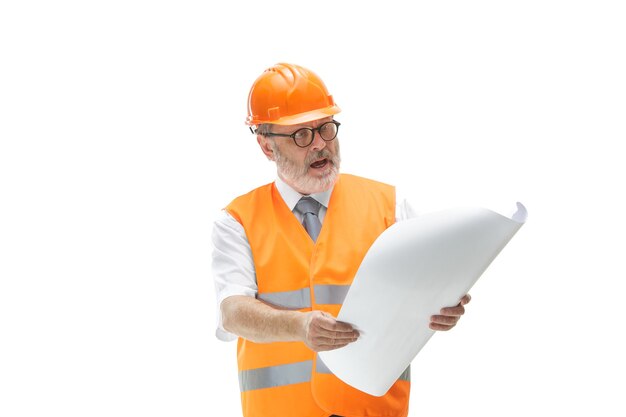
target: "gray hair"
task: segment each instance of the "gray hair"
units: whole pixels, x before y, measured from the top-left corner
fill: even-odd
[[[271,128],[271,124],[269,123],[264,123],[257,126],[254,132],[255,133],[258,135],[265,135],[272,132],[271,131],[270,128]]]

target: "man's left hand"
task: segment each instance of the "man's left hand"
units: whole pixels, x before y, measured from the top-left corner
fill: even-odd
[[[464,306],[470,302],[471,298],[470,294],[466,294],[460,301],[458,305],[451,307],[442,308],[439,315],[435,315],[431,316],[431,320],[429,325],[430,329],[438,331],[446,331],[452,329],[457,323],[461,317],[465,312]]]

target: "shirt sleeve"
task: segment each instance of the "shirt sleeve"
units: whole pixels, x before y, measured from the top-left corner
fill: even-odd
[[[217,322],[216,337],[223,341],[237,340],[237,336],[224,330],[220,306],[222,301],[228,297],[235,295],[255,297],[258,289],[251,249],[243,226],[224,210],[214,222],[212,236],[212,271],[215,287],[217,303]]]
[[[397,193],[396,196],[396,222],[398,222],[406,220],[417,217],[419,215],[409,203],[403,196]]]

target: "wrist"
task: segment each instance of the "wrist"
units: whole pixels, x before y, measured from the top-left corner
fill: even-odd
[[[297,321],[297,339],[298,341],[306,343],[307,338],[308,334],[308,329],[311,318],[311,312],[298,312]]]

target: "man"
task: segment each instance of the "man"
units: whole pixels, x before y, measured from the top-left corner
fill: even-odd
[[[409,375],[406,371],[383,397],[374,397],[352,388],[334,376],[314,352],[341,348],[359,339],[358,331],[349,324],[336,321],[343,299],[368,248],[383,231],[396,221],[412,217],[411,208],[404,202],[396,203],[395,189],[391,186],[367,179],[339,173],[340,163],[338,132],[340,123],[333,118],[340,111],[320,78],[308,69],[293,64],[278,64],[263,73],[254,83],[249,93],[247,122],[265,156],[276,163],[278,176],[275,182],[258,188],[230,202],[214,226],[213,268],[219,308],[218,338],[229,341],[238,335],[238,364],[243,413],[245,417],[406,416],[409,402]],[[470,297],[466,295],[457,306],[445,308],[431,319],[430,327],[435,330],[449,330],[457,323]]]

